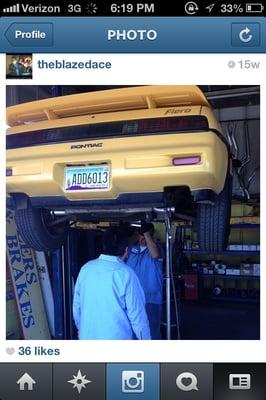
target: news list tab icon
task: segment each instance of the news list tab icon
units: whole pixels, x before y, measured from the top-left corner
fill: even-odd
[[[251,388],[251,375],[249,374],[230,374],[229,377],[229,389],[232,390],[250,390]]]
[[[14,5],[3,9],[2,12],[5,13],[10,13],[8,14],[13,13],[11,14],[15,13],[19,13],[20,11],[20,4],[18,3]]]

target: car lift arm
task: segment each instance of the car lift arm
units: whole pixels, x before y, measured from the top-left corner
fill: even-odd
[[[172,255],[172,222],[171,220],[172,212],[171,208],[166,208],[165,213],[165,232],[166,254],[166,308],[166,315],[167,333],[166,331],[167,340],[171,340],[171,277]]]

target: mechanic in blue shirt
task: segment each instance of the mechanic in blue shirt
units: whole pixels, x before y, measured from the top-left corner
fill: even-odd
[[[153,237],[154,231],[154,227],[152,223],[142,222],[139,234],[138,240],[136,243],[129,247],[128,254],[127,263],[136,273],[143,288],[146,300],[146,309],[149,321],[151,333],[151,339],[156,340],[161,339],[161,330],[160,332],[161,325],[162,303],[162,293],[163,279],[162,275],[163,251],[159,243],[154,241]]]
[[[104,254],[102,254],[96,259],[90,261],[83,266],[78,276],[75,287],[73,303],[73,314],[76,326],[79,333],[79,339],[114,339],[127,340],[136,338],[140,340],[151,339],[148,319],[145,309],[145,297],[139,281],[134,271],[123,262],[127,255],[127,238],[122,230],[116,227],[112,227],[105,232],[103,238],[103,246]]]

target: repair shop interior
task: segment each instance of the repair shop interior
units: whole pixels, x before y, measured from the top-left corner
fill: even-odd
[[[233,85],[72,86],[8,85],[6,89],[7,114],[6,157],[6,336],[8,340],[27,339],[77,340],[82,339],[225,340],[260,340],[260,86]]]

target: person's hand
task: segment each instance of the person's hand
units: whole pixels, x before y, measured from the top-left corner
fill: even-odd
[[[149,233],[151,229],[151,224],[146,222],[147,221],[142,220],[144,221],[141,221],[141,223],[140,234],[143,235],[146,233]]]

